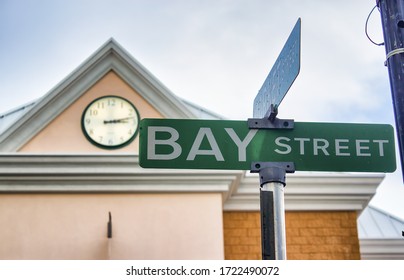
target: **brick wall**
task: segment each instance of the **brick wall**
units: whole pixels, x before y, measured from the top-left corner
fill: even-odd
[[[223,216],[224,230],[225,259],[261,259],[261,243],[260,212],[224,212]]]
[[[356,221],[357,217],[356,212],[349,211],[308,212],[286,212],[286,228],[287,250],[287,258],[296,260],[323,259],[360,259],[359,244]],[[224,212],[224,229],[225,259],[261,259],[260,212]]]

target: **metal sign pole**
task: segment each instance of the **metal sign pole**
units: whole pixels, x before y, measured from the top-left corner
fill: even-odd
[[[404,69],[404,50],[403,46],[404,42],[404,6],[402,0],[376,0],[377,4],[380,9],[383,29],[384,41],[386,52],[386,65],[388,68],[395,118],[397,135],[399,147],[403,178],[404,181],[404,85],[403,81]]]
[[[262,260],[286,260],[286,241],[285,218],[284,196],[285,178],[285,174],[294,172],[294,164],[285,162],[268,162],[266,163],[253,163],[251,171],[253,173],[259,173],[260,177],[260,201],[261,223],[262,255]]]
[[[261,221],[262,227],[261,231],[262,235],[262,260],[286,260],[286,241],[285,222],[284,199],[284,186],[282,183],[274,182],[263,184],[260,190],[261,206]]]

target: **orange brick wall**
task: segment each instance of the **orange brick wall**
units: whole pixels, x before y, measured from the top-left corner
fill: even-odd
[[[225,259],[231,260],[232,259],[252,259],[254,260],[261,259],[261,239],[260,216],[260,212],[224,212],[223,216],[224,230]]]
[[[356,212],[351,211],[308,212],[286,212],[286,223],[287,259],[303,260],[316,259],[360,259],[359,244],[356,221],[357,217]],[[224,212],[224,229],[225,259],[261,259],[260,212]]]

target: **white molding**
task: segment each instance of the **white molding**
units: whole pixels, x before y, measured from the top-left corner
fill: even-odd
[[[51,90],[42,98],[24,115],[0,135],[0,152],[15,152],[31,139],[35,135],[80,97],[92,86],[110,71],[113,71],[132,87],[165,117],[170,118],[195,118],[192,112],[172,93],[144,67],[132,57],[114,40],[110,39],[98,50],[69,75]]]
[[[142,169],[138,163],[138,156],[134,154],[81,154],[77,155],[71,154],[30,154],[13,153],[9,154],[0,154],[0,192],[152,192],[222,192],[225,211],[259,211],[259,180],[257,176],[246,174],[242,171],[167,169]],[[325,210],[334,211],[349,210],[360,211],[364,209],[374,195],[378,186],[385,176],[381,174],[361,174],[308,173],[304,174],[288,174],[285,192],[285,210],[290,211],[318,211]]]
[[[318,211],[325,210],[329,211],[344,210],[349,210],[360,211],[364,209],[375,194],[378,186],[384,178],[384,174],[363,174],[331,173],[308,173],[303,175],[299,174],[287,174],[285,193],[285,209],[289,211]],[[259,180],[258,176],[248,175],[242,179],[239,188],[225,204],[224,209],[228,211],[259,211],[260,207],[259,194]]]
[[[175,169],[171,170],[163,169],[142,169],[138,163],[138,156],[134,154],[113,155],[109,154],[73,155],[69,154],[64,155],[30,154],[0,154],[0,192],[14,193],[27,192],[101,192],[112,193],[116,192],[159,193],[195,193],[218,192],[223,194],[223,200],[228,198],[236,187],[243,173],[239,171],[216,171]]]
[[[359,239],[360,245],[361,260],[404,260],[404,239]]]

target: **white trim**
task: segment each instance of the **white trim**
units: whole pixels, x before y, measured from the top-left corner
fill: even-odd
[[[285,188],[285,209],[288,211],[298,211],[327,210],[331,211],[338,210],[349,210],[360,211],[364,209],[375,194],[378,186],[384,178],[384,174],[367,174],[363,175],[338,173],[325,173],[321,174],[317,173],[310,173],[305,175],[297,174],[288,174],[286,181],[287,185]],[[243,178],[237,191],[224,205],[224,209],[230,211],[259,211],[260,207],[259,194],[259,177],[250,175]]]
[[[359,239],[360,245],[361,260],[404,260],[404,238],[402,239]]]
[[[149,169],[142,169],[138,163],[138,156],[133,154],[112,155],[108,154],[80,155],[67,155],[0,154],[0,192],[94,192],[122,192],[161,193],[184,192],[188,193],[197,192],[221,192],[225,201],[236,186],[242,175],[242,171],[211,171]]]
[[[259,211],[259,195],[258,176],[245,176],[244,171],[165,169],[144,169],[138,166],[138,156],[134,154],[91,154],[73,155],[21,154],[0,154],[0,192],[168,192],[219,192],[223,194],[224,211]],[[287,211],[316,211],[327,210],[331,211],[348,210],[360,211],[365,208],[375,193],[378,186],[385,176],[381,174],[362,175],[350,174],[322,174],[315,173],[306,175],[294,174],[287,175],[287,185],[285,191],[285,207]]]

